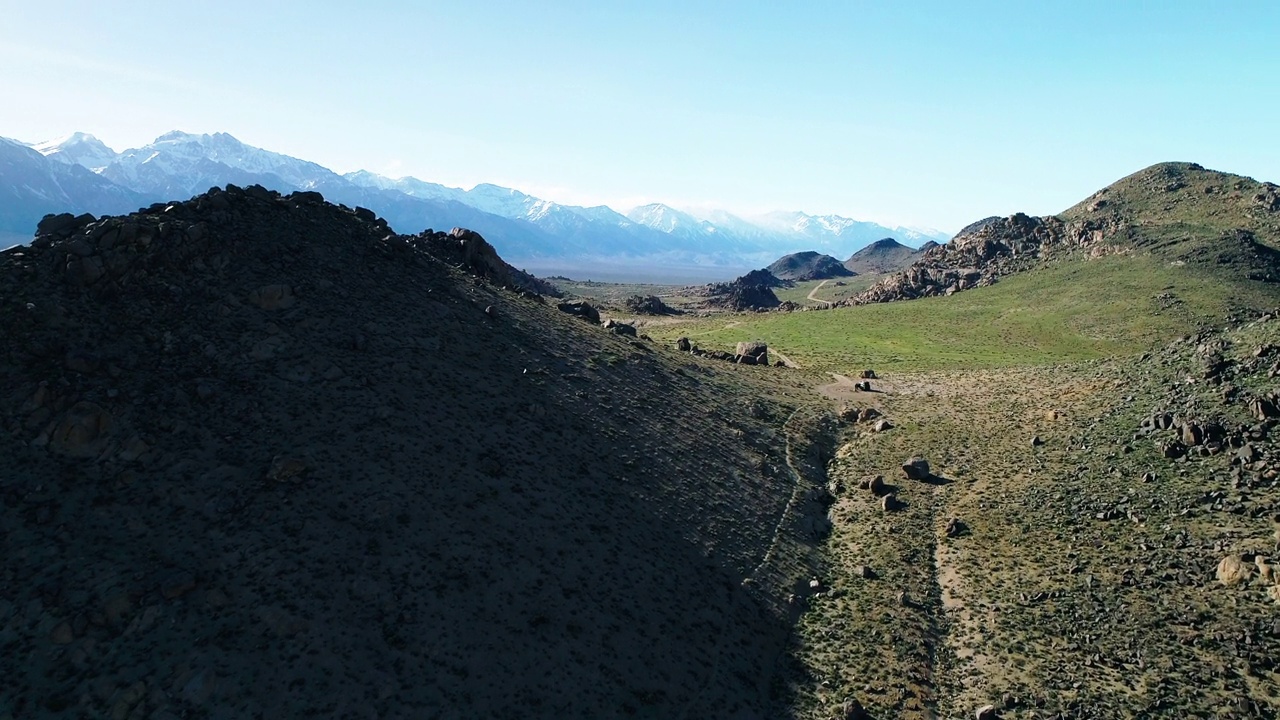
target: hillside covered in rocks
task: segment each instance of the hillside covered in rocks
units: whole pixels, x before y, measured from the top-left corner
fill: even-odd
[[[372,212],[327,204],[319,195],[230,186],[119,218],[51,216],[32,243],[0,254],[0,457],[0,717],[777,717],[779,663],[824,530],[825,507],[813,499],[832,440],[829,417],[802,404],[773,370],[713,362],[604,330],[543,300],[551,289],[510,267],[474,232],[394,234]]]
[[[1224,279],[1273,283],[1280,279],[1280,195],[1276,185],[1211,170],[1192,163],[1161,163],[1122,179],[1057,216],[1033,217],[1019,213],[1006,218],[992,217],[967,226],[948,243],[931,248],[907,269],[874,285],[848,304],[886,302],[949,294],[998,282],[1001,277],[1065,258],[1090,259],[1108,255],[1150,255],[1170,263],[1191,264],[1222,275]]]

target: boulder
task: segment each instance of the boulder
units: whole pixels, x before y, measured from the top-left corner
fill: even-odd
[[[1277,408],[1274,402],[1267,398],[1259,398],[1252,399],[1249,406],[1251,414],[1258,420],[1264,420],[1280,416],[1280,412]]]
[[[999,717],[995,708],[993,705],[989,704],[978,708],[975,712],[975,720],[998,720]]]
[[[876,379],[877,377],[875,371],[870,369],[866,369],[861,372],[860,377],[863,379]]]
[[[858,700],[851,698],[847,698],[842,701],[837,711],[836,720],[869,720],[870,716]]]
[[[631,313],[647,315],[667,315],[678,314],[678,311],[665,304],[659,297],[653,295],[645,296],[636,295],[626,298],[623,302],[624,307]]]
[[[676,349],[681,352],[690,352],[692,348],[692,345],[688,337],[679,337],[676,342]]]
[[[748,341],[737,343],[735,354],[742,358],[750,357],[752,360],[751,364],[768,365],[768,353],[767,344],[762,341]]]
[[[886,513],[899,511],[905,506],[901,503],[893,492],[885,495],[881,499],[881,510]]]
[[[286,284],[263,285],[247,294],[249,302],[264,310],[270,311],[288,308],[295,304],[296,298],[290,285]]]
[[[873,429],[877,432],[884,432],[893,428],[893,424],[888,419],[881,419],[874,424]]]
[[[874,495],[879,496],[886,494],[888,492],[884,477],[881,475],[874,475],[863,479],[860,483],[860,488],[868,490]]]
[[[968,527],[966,523],[956,518],[952,518],[947,521],[944,531],[945,536],[949,538],[955,538],[968,532]]]
[[[75,458],[96,458],[103,450],[113,427],[112,417],[105,409],[91,402],[83,401],[75,404],[67,411],[48,439],[48,447],[55,453]]]
[[[70,231],[78,224],[76,216],[69,213],[63,213],[59,214],[47,214],[37,223],[36,236],[57,235],[61,235]]]
[[[578,302],[571,302],[559,303],[557,306],[560,311],[574,315],[590,322],[598,324],[600,321],[599,311],[587,302],[580,301]]]
[[[926,459],[920,456],[913,456],[903,463],[902,468],[905,475],[908,479],[919,480],[925,480],[931,477],[931,470],[929,464]]]
[[[1244,583],[1250,578],[1254,565],[1245,562],[1239,555],[1227,555],[1219,563],[1216,570],[1217,580],[1223,585],[1229,587]]]
[[[637,332],[634,326],[612,319],[608,319],[603,325],[604,328],[616,334],[633,337],[637,337]]]

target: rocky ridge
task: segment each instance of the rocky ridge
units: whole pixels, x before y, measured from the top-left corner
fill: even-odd
[[[32,244],[0,254],[0,455],[7,459],[0,485],[0,716],[167,717],[216,712],[228,717],[330,715],[377,716],[431,713],[597,717],[614,713],[775,715],[770,685],[795,610],[786,598],[808,573],[814,538],[792,495],[819,479],[821,445],[799,430],[794,409],[772,399],[762,369],[733,367],[674,353],[559,312],[473,232],[396,235],[372,212],[327,204],[319,195],[230,186],[119,218],[49,216]]]
[[[698,290],[709,299],[705,302],[709,306],[738,311],[752,310],[756,311],[773,309],[780,306],[781,302],[773,292],[773,288],[782,286],[784,282],[765,269],[751,271],[735,280],[725,283],[713,283]]]
[[[1044,262],[1070,256],[1089,259],[1111,254],[1152,253],[1176,262],[1229,268],[1245,279],[1273,282],[1280,278],[1280,220],[1275,185],[1209,170],[1191,163],[1163,163],[1135,173],[1102,190],[1058,216],[1034,217],[1021,214],[983,219],[963,229],[950,242],[929,249],[909,268],[876,284],[846,304],[878,303],[949,294],[994,283],[1008,274],[1026,271]]]

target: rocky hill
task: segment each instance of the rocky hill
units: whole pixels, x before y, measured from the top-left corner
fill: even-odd
[[[951,242],[926,251],[912,266],[865,291],[855,302],[882,302],[958,292],[996,282],[1002,276],[1031,269],[1044,262],[1068,258],[1087,259],[1116,254],[1152,256],[1164,262],[1186,264],[1232,281],[1280,281],[1280,201],[1277,186],[1187,163],[1163,163],[1128,176],[1056,216],[1030,217],[1021,213],[1005,218],[988,218],[966,227]]]
[[[844,267],[858,274],[880,274],[900,271],[916,260],[927,250],[938,245],[938,243],[930,241],[918,251],[900,243],[893,238],[883,238],[854,253],[843,263]]]
[[[733,281],[721,283],[713,283],[698,289],[699,293],[707,297],[706,305],[738,311],[749,310],[766,310],[778,307],[781,303],[772,289],[787,284],[767,270],[760,269],[751,271]]]
[[[372,212],[327,204],[319,195],[232,186],[121,218],[49,217],[31,245],[0,253],[0,452],[6,470],[0,476],[0,717],[479,717],[774,717],[778,668],[797,609],[787,599],[807,583],[826,513],[818,495],[831,427],[823,415],[782,397],[776,370],[716,363],[612,333],[556,309],[472,232],[396,235]]]
[[[766,268],[771,274],[782,280],[799,281],[822,280],[840,277],[849,277],[857,274],[843,265],[836,258],[813,251],[804,251],[783,256]]]

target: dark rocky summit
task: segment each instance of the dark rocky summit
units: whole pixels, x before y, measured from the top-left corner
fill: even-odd
[[[813,251],[805,251],[784,256],[768,266],[767,270],[778,279],[786,281],[797,281],[822,280],[840,277],[849,277],[857,274],[843,265],[836,258]]]
[[[843,264],[845,268],[858,274],[868,274],[875,275],[902,270],[921,256],[927,250],[938,245],[931,240],[917,251],[900,243],[893,238],[883,238],[859,250],[849,257]]]
[[[783,282],[766,270],[754,270],[728,283],[717,283],[706,286],[703,291],[708,297],[707,304],[713,306],[734,310],[766,310],[777,308],[781,303],[771,288],[783,286]]]

